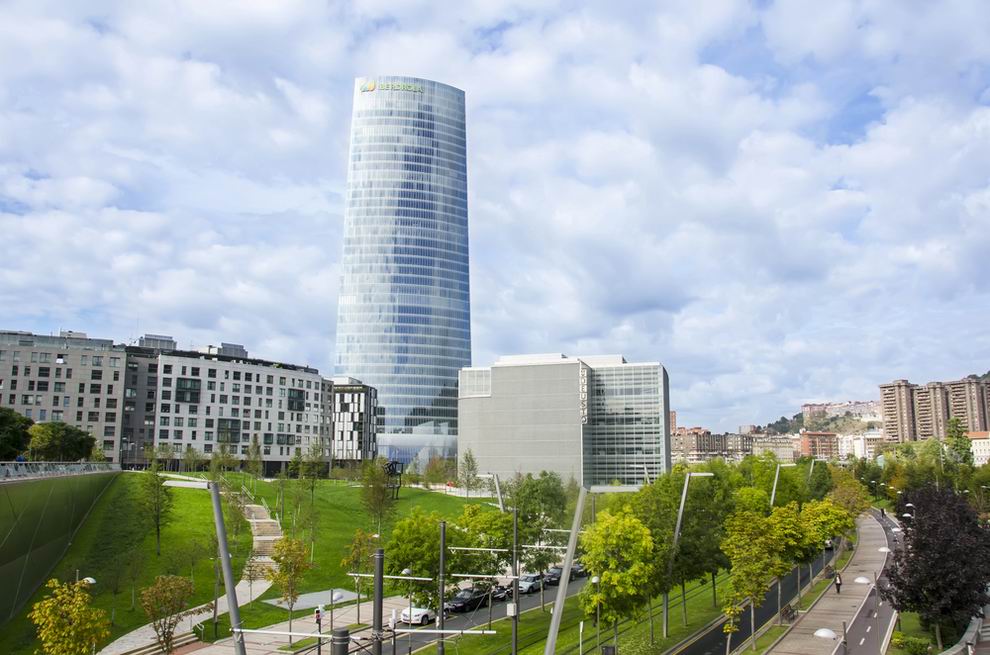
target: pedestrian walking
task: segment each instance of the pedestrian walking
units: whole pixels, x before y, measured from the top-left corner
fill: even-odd
[[[842,579],[840,574],[837,572],[835,576],[834,584],[835,584],[837,594],[841,594]]]

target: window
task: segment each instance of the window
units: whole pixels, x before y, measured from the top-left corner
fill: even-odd
[[[166,377],[162,379],[162,385],[165,387],[171,387],[172,385],[172,378]]]
[[[51,415],[51,420],[56,422],[60,422],[64,420],[64,415],[62,410],[52,410]]]
[[[92,356],[92,362],[93,366],[98,367],[102,367],[103,365],[103,356],[94,356],[96,355]]]
[[[111,425],[104,426],[104,431],[103,436],[107,437],[111,437],[115,435],[115,426]],[[105,446],[106,448],[106,441]]]
[[[107,395],[112,395],[113,393],[114,388],[113,385],[107,385],[106,392]]]
[[[163,416],[159,417],[159,425],[162,426],[169,426],[170,424],[170,417],[166,416]]]
[[[82,422],[83,418],[83,412],[81,411],[77,411],[76,414],[76,422]]]
[[[98,370],[94,369],[95,370],[91,370],[91,380],[102,380],[102,370]]]
[[[105,422],[111,422],[111,423],[116,421],[116,412],[105,412],[105,419],[104,417]]]
[[[90,411],[87,415],[87,422],[98,422],[100,417],[99,412],[94,411]]]
[[[169,364],[165,364],[164,366],[163,364],[163,374],[167,375],[171,375],[173,370],[173,365]]]
[[[62,378],[62,369],[60,368],[56,368],[55,371],[55,378],[59,379]]]
[[[38,377],[43,377],[47,378],[50,377],[50,367],[38,367]]]
[[[56,357],[55,363],[60,364],[65,364],[65,362],[67,355],[62,353],[58,353]]]
[[[65,375],[66,379],[71,379],[72,377],[72,368],[67,368],[66,371]]]
[[[109,366],[112,368],[118,368],[120,364],[120,358],[118,357],[109,357]]]
[[[157,377],[155,376],[148,376],[147,379],[147,386],[152,387],[157,386]]]
[[[114,371],[113,374],[113,381],[119,381],[120,377],[120,372],[118,371]]]
[[[204,453],[212,453],[213,448],[211,444],[204,444],[204,448],[203,449]]]
[[[173,439],[181,440],[183,437],[183,431],[181,430],[175,430],[173,431],[174,435]]]
[[[172,396],[172,392],[169,390],[163,390],[161,394],[161,399],[164,400],[171,400]]]
[[[175,427],[183,427],[184,425],[184,418],[182,417],[175,417],[174,424]]]
[[[147,369],[148,373],[157,373],[158,369],[158,364],[156,363],[150,363],[147,365]]]
[[[40,381],[40,379],[37,383],[37,391],[48,391],[49,389],[49,383],[46,381]]]
[[[159,438],[162,439],[168,439],[169,437],[169,430],[167,429],[160,429],[159,432]]]
[[[23,376],[27,377],[31,375],[31,367],[29,366],[24,366],[23,369]]]
[[[191,367],[191,371],[190,372],[191,376],[195,377],[199,377],[200,375],[200,368],[198,367]]]
[[[83,394],[81,393],[85,393],[85,383],[79,383],[78,386],[78,393]]]
[[[33,352],[32,351],[30,360],[33,364],[38,362],[38,357],[39,353],[37,352]]]
[[[216,378],[217,376],[217,370],[212,368],[211,368],[209,369],[208,370],[208,378]]]
[[[194,415],[198,414],[198,406],[196,405],[189,405],[188,408],[188,412],[189,414]]]
[[[188,427],[193,428],[197,427],[198,422],[198,418],[187,418],[186,421]]]
[[[64,393],[65,391],[65,383],[63,382],[55,382],[54,385],[54,391],[57,393]]]
[[[206,431],[204,434],[204,440],[207,441],[212,441],[213,439],[213,432],[211,431]]]
[[[47,420],[47,410],[45,409],[40,409],[38,413],[38,419],[41,423],[42,422]]]
[[[83,407],[84,405],[84,397],[82,396],[78,396],[77,399],[77,407]]]
[[[89,392],[92,394],[100,394],[101,392],[101,386],[100,384],[92,383],[94,384],[90,384]]]
[[[42,352],[44,353],[39,353],[39,363],[51,363],[52,359],[51,353],[46,353]]]
[[[33,419],[33,410],[29,408],[24,410],[25,417],[29,419]]]
[[[109,409],[112,409],[117,407],[117,402],[118,402],[116,398],[108,398],[106,401],[105,407]]]

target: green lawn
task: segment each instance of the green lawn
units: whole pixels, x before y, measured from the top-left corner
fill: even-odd
[[[93,577],[98,582],[93,587],[94,605],[110,612],[116,606],[115,620],[110,641],[149,621],[139,605],[131,610],[131,583],[118,574],[120,563],[114,556],[131,548],[125,544],[115,543],[114,536],[120,534],[120,527],[141,514],[136,506],[140,473],[123,473],[115,478],[77,534],[66,555],[53,571],[51,576],[64,581],[75,579],[77,568],[81,577]],[[154,532],[143,533],[134,548],[145,556],[134,586],[137,590],[149,586],[156,576],[171,571],[186,576],[191,571],[188,564],[180,566],[171,556],[184,544],[197,541],[208,543],[214,530],[211,499],[207,492],[195,489],[174,488],[174,519],[162,530],[162,557],[155,556]],[[4,626],[0,634],[0,652],[13,655],[33,653],[37,646],[34,628],[27,617],[32,604],[43,597],[46,591],[43,587],[32,598],[21,613]],[[213,571],[211,562],[204,558],[192,569],[195,585],[194,606],[209,601],[213,594]],[[236,555],[233,560],[235,576],[239,577],[246,553],[250,551],[251,535],[245,521],[240,531],[240,537],[233,547]],[[118,578],[118,595],[111,593],[114,578]]]
[[[894,646],[900,636],[921,639],[931,645],[933,651],[937,649],[934,630],[925,630],[922,626],[919,614],[911,612],[900,613],[891,644],[887,651],[887,655],[909,655],[910,651],[905,648],[899,648]],[[942,632],[943,646],[947,648],[955,643],[960,639],[961,633],[951,626],[943,625]]]
[[[756,651],[762,654],[768,648],[782,635],[789,629],[789,625],[774,625],[768,629],[761,635],[757,639]],[[745,652],[752,652],[750,649]]]

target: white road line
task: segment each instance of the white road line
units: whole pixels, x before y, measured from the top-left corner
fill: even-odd
[[[860,639],[859,645],[861,646],[863,645],[865,641],[865,637]]]
[[[869,633],[871,629],[872,626],[868,626],[866,631],[868,632],[866,633]]]

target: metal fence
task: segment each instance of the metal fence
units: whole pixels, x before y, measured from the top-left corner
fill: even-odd
[[[116,463],[103,462],[0,462],[0,482],[38,478],[58,477],[63,476],[120,471],[120,465]]]

